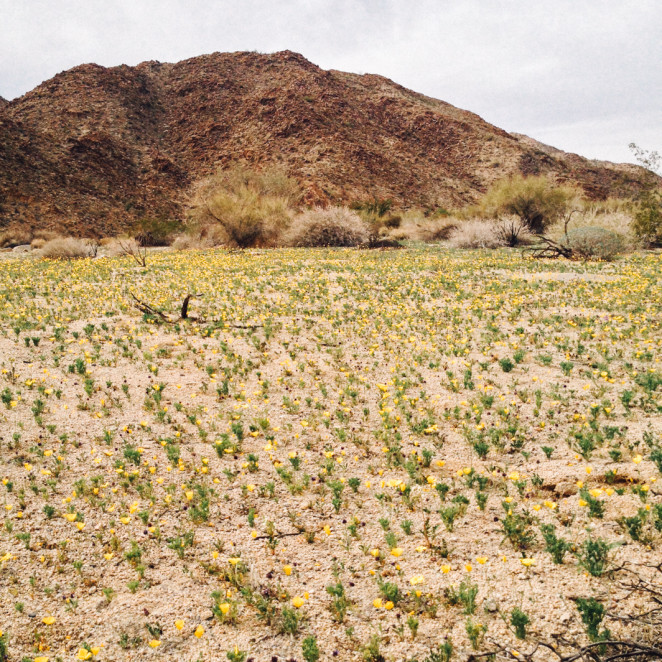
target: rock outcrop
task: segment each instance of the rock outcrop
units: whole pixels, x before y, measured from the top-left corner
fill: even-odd
[[[11,103],[0,104],[0,227],[15,224],[98,236],[116,233],[140,219],[184,217],[188,192],[197,181],[219,168],[241,160],[257,167],[279,163],[302,182],[308,203],[344,203],[373,197],[392,198],[398,206],[453,207],[473,201],[494,181],[512,173],[547,173],[558,181],[577,183],[592,198],[626,195],[637,189],[643,171],[635,166],[594,162],[544,146],[524,136],[507,133],[467,111],[407,89],[383,77],[322,70],[296,53],[285,51],[267,55],[247,52],[210,54],[175,63],[144,62],[136,66],[106,68],[89,63],[61,73]]]

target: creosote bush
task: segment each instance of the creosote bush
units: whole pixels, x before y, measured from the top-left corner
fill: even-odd
[[[339,207],[331,207],[326,209],[316,208],[308,210],[295,217],[283,240],[286,245],[301,247],[347,247],[360,245],[367,242],[370,234],[367,225],[357,213],[347,208]]]

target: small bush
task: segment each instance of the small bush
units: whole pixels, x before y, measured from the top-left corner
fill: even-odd
[[[231,242],[223,226],[217,223],[210,223],[188,233],[182,234],[176,237],[171,246],[176,250],[204,250],[230,244]]]
[[[450,233],[449,244],[453,247],[467,249],[487,248],[492,249],[506,245],[498,235],[495,222],[472,219],[463,222],[455,229]]]
[[[336,207],[327,209],[315,208],[302,213],[294,219],[284,239],[286,245],[301,247],[325,247],[329,246],[346,247],[361,245],[367,242],[370,235],[368,227],[357,213],[349,209]]]
[[[568,232],[567,241],[568,246],[582,258],[586,260],[596,259],[609,261],[618,256],[625,248],[625,242],[622,236],[614,232],[598,227],[585,227],[572,230]]]
[[[106,244],[106,254],[110,256],[126,256],[131,257],[139,266],[146,267],[147,259],[147,247],[140,243],[138,239],[130,237],[120,237],[112,239],[114,240]]]
[[[101,245],[102,245],[107,255],[113,257],[125,255],[130,251],[138,250],[140,246],[137,240],[133,238],[121,238],[115,237],[108,241],[104,241]]]
[[[47,230],[36,230],[33,235],[32,241],[30,242],[32,249],[36,250],[40,249],[49,241],[58,237],[57,233]]]
[[[41,257],[48,259],[71,259],[95,257],[97,250],[97,244],[91,240],[71,237],[58,237],[45,243],[41,250]]]
[[[423,219],[412,228],[410,228],[411,238],[427,242],[447,241],[458,227],[458,223],[448,219],[440,218],[434,219]],[[406,225],[403,229],[407,229]]]
[[[498,240],[506,246],[514,247],[524,243],[528,244],[532,242],[533,238],[526,222],[514,215],[506,216],[498,220],[495,224],[495,233]]]
[[[640,195],[634,217],[633,229],[636,235],[652,245],[662,245],[662,192],[658,190],[646,192]]]
[[[174,219],[152,218],[143,218],[133,225],[132,232],[133,235],[140,246],[145,247],[169,246],[172,242],[177,234],[182,231],[183,225],[180,220]]]
[[[194,235],[188,234],[182,234],[175,238],[172,245],[172,248],[178,251],[191,250],[203,250],[210,247],[200,238],[199,234]]]

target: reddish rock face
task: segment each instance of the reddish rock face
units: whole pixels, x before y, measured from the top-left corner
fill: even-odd
[[[512,173],[549,174],[561,182],[578,183],[592,198],[625,195],[637,189],[643,171],[634,166],[594,162],[547,147],[524,136],[512,135],[491,125],[474,114],[404,88],[383,77],[322,70],[294,52],[285,51],[269,55],[253,53],[215,53],[172,64],[145,62],[135,67],[121,66],[108,69],[89,63],[59,74],[10,104],[0,102],[0,227],[12,223],[97,235],[113,234],[143,218],[183,218],[188,187],[220,167],[242,160],[258,168],[267,164],[281,164],[303,184],[307,203],[344,203],[373,197],[392,198],[398,206],[453,207],[473,201],[494,181]]]

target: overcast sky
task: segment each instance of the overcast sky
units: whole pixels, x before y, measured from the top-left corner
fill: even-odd
[[[527,134],[543,142],[592,158],[633,161],[628,145],[632,140],[647,149],[662,151],[662,0],[71,0],[0,0],[0,95],[11,100],[63,70],[88,61],[107,66],[153,60],[171,62],[215,51],[257,50],[264,53],[287,49],[297,51],[322,68],[382,74],[405,86],[472,111],[505,130]]]

